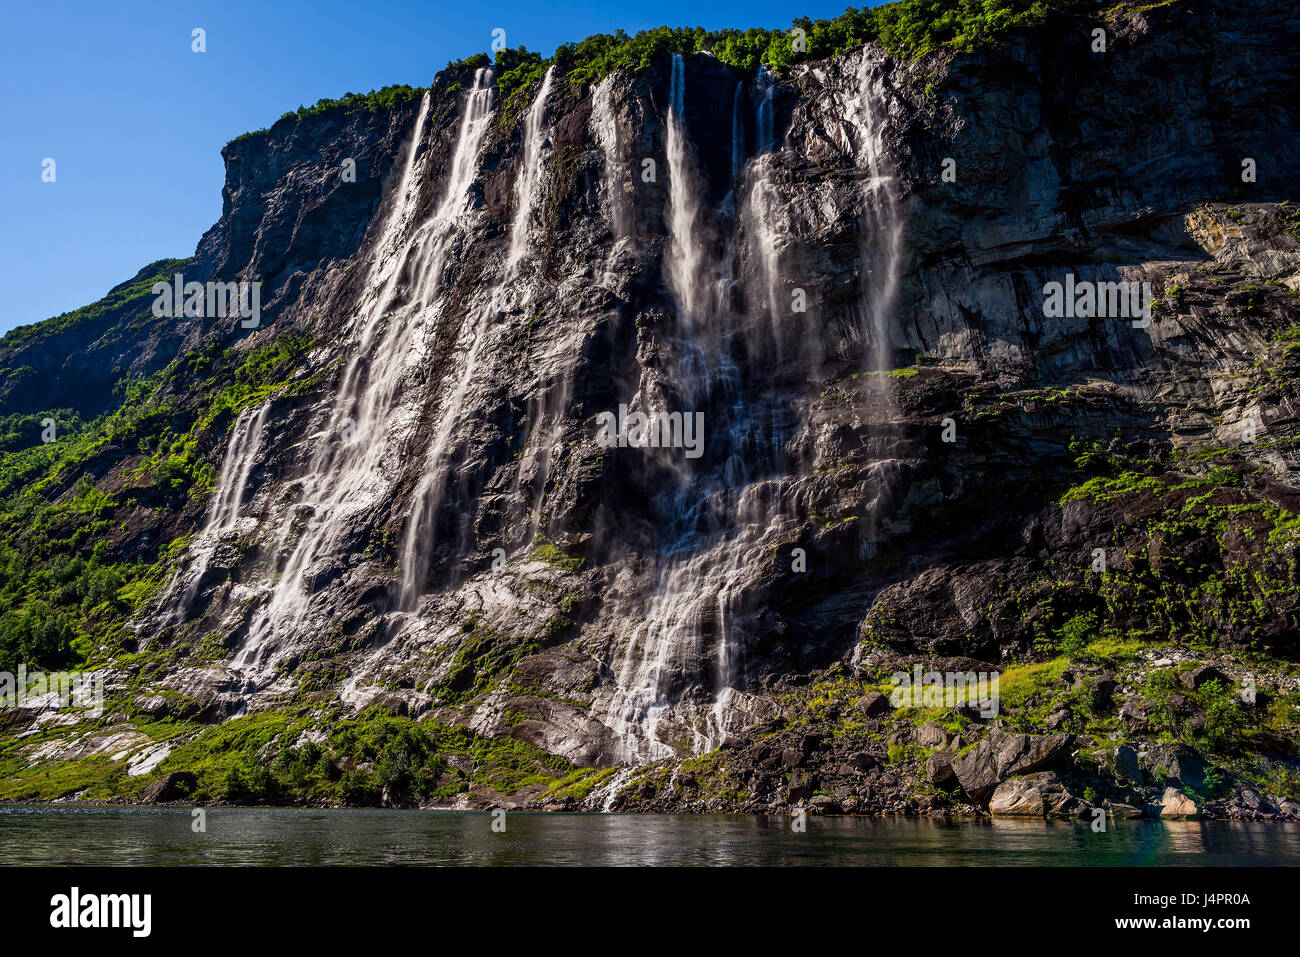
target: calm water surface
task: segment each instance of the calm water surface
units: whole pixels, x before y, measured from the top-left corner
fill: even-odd
[[[803,865],[1293,865],[1300,864],[1300,825],[1199,822],[1118,822],[1104,835],[1072,822],[960,821],[808,818],[806,833],[792,833],[788,819],[721,816],[509,813],[506,834],[493,833],[486,813],[393,810],[207,809],[207,833],[192,833],[190,809],[0,806],[0,865]]]

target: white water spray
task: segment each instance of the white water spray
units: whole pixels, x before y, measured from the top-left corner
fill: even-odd
[[[266,655],[274,636],[292,634],[310,608],[317,569],[348,562],[345,532],[356,523],[357,514],[380,508],[399,476],[393,464],[401,460],[404,442],[417,423],[424,398],[414,381],[427,354],[426,337],[437,315],[433,307],[440,290],[442,268],[468,206],[468,195],[482,141],[490,124],[492,92],[490,69],[480,69],[468,95],[443,199],[435,211],[412,232],[424,166],[419,149],[429,111],[429,94],[423,98],[401,177],[364,286],[366,293],[355,321],[359,345],[343,377],[325,434],[313,437],[317,446],[304,479],[299,515],[305,519],[276,582],[270,601],[260,612],[232,665],[236,668],[267,668]],[[287,522],[277,547],[284,549],[295,530],[295,522]]]
[[[520,172],[516,180],[515,195],[515,213],[506,267],[513,269],[529,249],[529,236],[541,181],[541,171],[544,161],[543,152],[545,141],[543,119],[552,84],[555,67],[551,66],[546,72],[539,91],[526,114],[524,144]]]
[[[184,593],[171,609],[171,621],[182,621],[197,594],[200,584],[222,536],[233,530],[240,520],[240,512],[254,465],[261,447],[262,436],[271,402],[267,400],[259,408],[242,410],[232,426],[216,491],[210,503],[205,525],[191,549],[194,562],[190,573],[191,579]],[[179,571],[169,587],[169,598],[179,579]]]

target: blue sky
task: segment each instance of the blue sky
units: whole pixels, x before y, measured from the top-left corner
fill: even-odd
[[[505,28],[507,43],[550,54],[558,44],[621,28],[631,32],[658,25],[785,28],[795,16],[832,17],[844,11],[845,0],[739,0],[628,2],[414,2],[410,0],[222,0],[218,2],[51,1],[7,4],[0,31],[0,130],[0,280],[6,293],[0,312],[0,333],[85,305],[156,258],[190,256],[200,236],[220,216],[224,172],[219,150],[234,135],[268,126],[287,110],[350,91],[364,92],[393,83],[427,86],[446,61],[489,49],[493,28]],[[191,52],[191,30],[206,30],[207,53]],[[44,159],[55,159],[55,182],[42,182]]]

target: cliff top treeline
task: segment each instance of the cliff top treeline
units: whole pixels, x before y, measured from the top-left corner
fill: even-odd
[[[497,84],[502,97],[536,83],[552,64],[574,85],[595,83],[619,69],[643,69],[659,56],[708,51],[725,63],[751,74],[763,66],[776,71],[806,61],[825,59],[873,41],[899,55],[919,56],[944,48],[967,53],[1011,31],[1041,27],[1056,18],[1096,13],[1103,8],[1100,0],[899,0],[873,8],[850,8],[834,19],[795,18],[787,31],[760,28],[708,30],[702,27],[659,27],[629,35],[620,29],[613,34],[599,34],[559,46],[549,59],[524,47],[500,49],[493,58],[483,52],[447,64],[447,70],[495,66],[498,72]],[[347,112],[383,110],[423,94],[421,88],[394,84],[368,94],[346,93],[342,98],[323,98],[313,105],[284,113],[281,119],[297,116],[302,119],[341,107]],[[260,129],[237,137],[235,141],[268,132]]]

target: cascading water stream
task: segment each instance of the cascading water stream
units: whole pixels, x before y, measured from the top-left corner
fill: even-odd
[[[448,476],[446,458],[471,383],[479,365],[491,308],[480,311],[458,383],[439,415],[439,426],[413,499],[412,511],[407,521],[399,558],[402,575],[399,606],[406,611],[414,608],[427,575],[436,533],[437,514],[444,498]],[[530,234],[542,184],[549,138],[544,119],[555,67],[550,67],[526,115],[521,167],[515,186],[516,205],[504,282],[516,280],[530,246]],[[551,450],[558,437],[568,399],[567,384],[560,393],[543,401],[539,418],[530,418],[530,453],[528,461],[541,467],[543,488],[550,468]],[[530,531],[537,520],[537,507],[532,508],[528,521]],[[501,296],[494,294],[493,302],[498,304]]]
[[[775,77],[767,71],[765,67],[760,66],[755,81],[756,96],[758,103],[756,110],[756,152],[761,153],[771,149],[775,146],[775,132],[774,95],[776,83]]]
[[[543,164],[543,151],[546,139],[542,125],[546,106],[552,84],[555,67],[551,66],[546,72],[541,87],[526,115],[525,125],[524,148],[520,173],[516,180],[515,197],[516,207],[507,262],[507,269],[514,269],[520,260],[529,249],[532,215],[537,203],[537,193],[541,180],[540,172]]]
[[[669,168],[669,229],[671,240],[667,261],[667,278],[680,307],[679,321],[689,328],[694,326],[704,307],[700,278],[701,246],[695,235],[699,211],[698,184],[689,150],[690,146],[684,119],[685,99],[685,69],[683,55],[675,54],[672,61],[671,93],[665,132],[665,144]]]
[[[354,328],[358,329],[358,347],[344,375],[324,436],[315,436],[317,445],[303,482],[300,531],[291,520],[280,536],[278,548],[281,552],[297,529],[298,533],[269,600],[252,624],[249,636],[232,664],[236,668],[263,667],[265,651],[274,635],[292,632],[311,608],[313,570],[322,562],[345,562],[344,538],[357,514],[380,506],[398,478],[393,462],[400,460],[402,445],[416,425],[424,400],[418,389],[409,388],[427,354],[426,339],[436,313],[432,308],[440,288],[442,268],[468,206],[468,196],[481,144],[490,124],[492,94],[491,69],[479,69],[466,102],[443,199],[431,216],[412,231],[424,168],[419,150],[429,110],[429,95],[423,97],[391,212],[384,223]]]
[[[714,464],[682,473],[678,489],[663,494],[666,527],[673,530],[657,558],[657,584],[651,596],[635,595],[621,606],[625,617],[638,622],[627,635],[615,667],[616,689],[605,710],[605,722],[623,743],[623,760],[640,763],[715,747],[736,725],[745,708],[743,648],[754,630],[745,596],[753,569],[768,561],[782,530],[798,527],[801,507],[785,448],[793,428],[778,400],[766,395],[767,376],[781,376],[784,362],[780,346],[789,316],[779,295],[779,225],[784,206],[771,176],[776,162],[773,107],[775,78],[761,73],[756,89],[757,156],[743,164],[748,191],[740,216],[746,240],[745,258],[760,290],[749,306],[765,302],[773,342],[765,354],[762,336],[749,327],[738,359],[730,351],[742,329],[723,300],[712,294],[713,268],[730,254],[711,260],[699,209],[700,191],[691,162],[684,120],[685,91],[683,61],[675,57],[666,137],[670,182],[665,277],[678,305],[678,328],[668,350],[678,361],[664,364],[661,377],[643,381],[636,397],[645,406],[657,386],[686,400],[705,401],[715,423],[710,442]],[[866,237],[862,255],[869,272],[865,304],[873,343],[886,343],[899,282],[900,234],[895,185],[885,154],[886,117],[882,94],[873,86],[863,86],[861,161],[868,174]],[[886,362],[888,349],[875,348],[873,363]]]
[[[782,289],[781,274],[781,239],[776,224],[786,213],[787,206],[774,185],[772,175],[776,154],[766,151],[753,159],[748,166],[748,185],[740,215],[745,241],[746,261],[752,273],[746,286],[751,312],[768,317],[764,331],[775,356],[779,360],[789,340],[799,340],[798,331],[785,321],[792,315]]]
[[[271,404],[269,399],[259,407],[242,410],[233,425],[224,458],[216,492],[211,500],[205,525],[191,549],[194,562],[190,572],[191,579],[180,599],[172,603],[172,597],[180,576],[179,572],[170,585],[166,602],[172,605],[169,619],[176,621],[183,620],[195,597],[221,537],[233,529],[239,521],[241,508],[253,467],[260,449],[268,412]]]
[[[900,288],[900,265],[902,249],[902,227],[898,203],[896,174],[886,154],[884,138],[888,119],[884,80],[871,78],[871,58],[864,55],[859,75],[859,94],[853,101],[852,119],[861,132],[861,150],[866,172],[865,201],[860,247],[863,265],[865,293],[863,298],[868,342],[869,372],[887,372],[892,368],[891,329],[894,309]]]
[[[604,185],[605,199],[609,207],[610,221],[616,243],[630,234],[631,228],[627,197],[623,151],[614,106],[614,87],[618,79],[618,73],[612,73],[598,84],[593,91],[592,100],[591,126],[594,138],[601,149],[604,160]],[[605,284],[610,285],[607,277]]]
[[[732,158],[731,169],[733,183],[737,181],[746,159],[746,151],[744,130],[743,101],[744,85],[742,81],[737,85],[734,97],[732,129]]]
[[[854,99],[850,117],[859,130],[861,161],[867,175],[864,185],[864,207],[859,246],[862,265],[862,296],[864,355],[867,375],[863,379],[866,388],[872,389],[878,412],[867,425],[870,444],[883,451],[889,429],[880,422],[882,410],[887,416],[894,405],[884,375],[893,368],[892,328],[901,281],[902,221],[898,205],[898,176],[886,152],[885,138],[888,122],[888,102],[883,77],[873,78],[871,57],[864,54],[859,76],[859,95]],[[881,518],[873,508],[864,516],[866,524],[861,550],[863,559],[876,556]]]
[[[727,422],[715,446],[729,450],[721,465],[699,471],[668,460],[679,477],[679,486],[661,496],[667,540],[659,556],[655,592],[627,609],[625,618],[638,621],[626,637],[616,669],[617,685],[605,719],[623,743],[625,761],[648,762],[676,754],[685,735],[692,751],[708,750],[726,734],[742,670],[734,604],[757,543],[768,526],[767,509],[752,509],[762,496],[749,494],[755,475],[774,466],[777,433],[764,406],[746,400],[741,370],[730,354],[734,321],[720,292],[730,270],[731,241],[716,258],[710,257],[708,231],[701,226],[701,189],[692,159],[685,120],[685,74],[683,57],[674,56],[665,138],[669,177],[668,248],[665,254],[665,277],[678,307],[676,332],[666,344],[675,361],[664,366],[665,382],[644,381],[630,404],[648,408],[670,397],[688,404],[683,414],[708,406]],[[698,682],[712,685],[711,699],[704,707],[682,701],[682,688]],[[682,662],[708,662],[708,675],[682,675]],[[666,740],[660,728],[670,717],[678,726]]]

